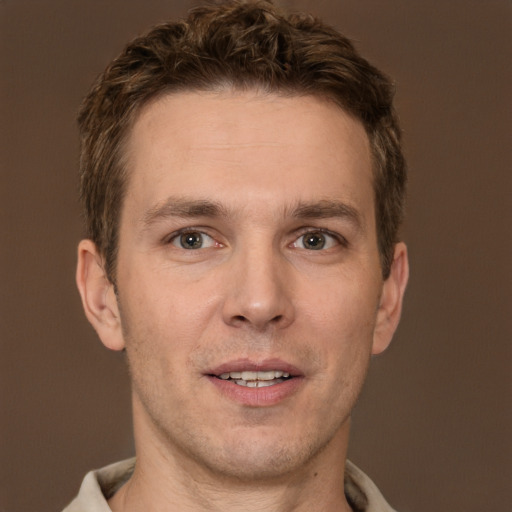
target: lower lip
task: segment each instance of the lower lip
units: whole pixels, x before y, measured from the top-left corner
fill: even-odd
[[[213,384],[220,393],[229,399],[245,406],[258,407],[266,407],[278,404],[296,392],[303,382],[303,377],[295,377],[273,385],[259,388],[254,388],[238,385],[232,381],[220,379],[212,376],[208,376],[209,381]]]

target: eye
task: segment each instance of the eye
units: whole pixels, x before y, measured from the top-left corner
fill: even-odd
[[[170,244],[181,249],[192,250],[207,248],[214,246],[215,242],[213,238],[206,234],[198,231],[186,231],[176,235],[170,239]]]
[[[304,234],[299,237],[291,246],[302,249],[318,251],[328,249],[340,244],[340,241],[334,236],[324,232],[320,231],[312,231]]]

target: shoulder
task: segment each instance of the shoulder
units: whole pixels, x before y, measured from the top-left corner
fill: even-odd
[[[377,487],[373,482],[365,473],[347,459],[345,469],[345,491],[348,501],[355,512],[396,512],[387,502]]]
[[[85,476],[77,496],[62,512],[112,512],[109,507],[107,501],[130,477],[133,472],[135,465],[135,458],[127,460],[110,465],[98,470],[91,471]]]

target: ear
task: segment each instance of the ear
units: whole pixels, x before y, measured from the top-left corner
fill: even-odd
[[[395,245],[394,256],[389,276],[384,282],[378,310],[372,349],[372,354],[378,354],[384,351],[389,345],[400,320],[403,298],[409,275],[409,268],[406,244],[400,242]]]
[[[106,347],[112,350],[124,350],[124,343],[118,305],[113,285],[107,277],[104,270],[103,259],[99,253],[95,244],[90,240],[82,240],[78,247],[78,259],[76,275],[76,281],[81,297],[83,306],[86,316],[96,331],[102,342]]]

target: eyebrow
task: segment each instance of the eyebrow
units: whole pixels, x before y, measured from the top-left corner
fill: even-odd
[[[214,201],[203,199],[195,199],[179,196],[172,196],[145,211],[141,218],[143,230],[148,229],[152,224],[171,217],[188,218],[202,217],[217,218],[221,217],[227,218],[233,215],[223,204]],[[358,229],[363,228],[363,222],[360,214],[356,208],[344,202],[336,200],[321,200],[309,203],[300,201],[294,205],[285,209],[285,216],[301,219],[315,219],[338,218],[345,219],[351,223]]]
[[[172,217],[190,218],[193,217],[219,217],[228,215],[226,209],[219,203],[208,200],[199,200],[182,197],[171,196],[161,203],[145,211],[140,221],[145,229],[154,223],[167,218]]]
[[[300,219],[314,219],[337,218],[346,219],[354,225],[358,229],[363,228],[363,220],[358,210],[349,204],[336,200],[323,200],[313,203],[306,203],[300,202],[291,209],[291,216]]]

